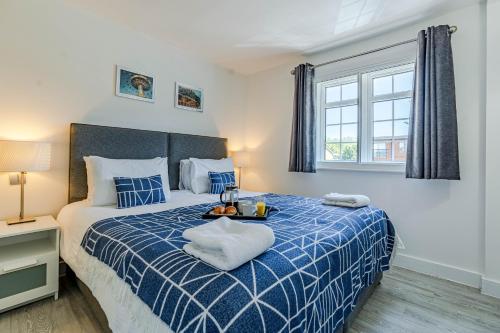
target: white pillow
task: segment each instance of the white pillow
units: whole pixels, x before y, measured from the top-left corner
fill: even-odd
[[[191,177],[190,173],[191,167],[191,163],[189,159],[185,159],[180,161],[179,180],[179,189],[182,190],[190,190],[191,192],[191,181],[190,177]]]
[[[162,177],[163,188],[166,200],[170,199],[170,189],[168,175],[168,163],[167,158],[158,158],[140,160],[136,159],[111,159],[95,156],[86,156],[84,159],[87,170],[88,196],[87,198],[91,205],[96,206],[112,205],[116,204],[117,198],[116,190],[113,177],[130,177],[137,178],[153,176],[158,174]]]
[[[191,163],[190,172],[191,189],[195,194],[206,193],[209,191],[210,183],[208,175],[208,171],[219,172],[227,172],[234,171],[234,167],[233,162],[231,158],[227,158],[219,160],[209,159],[204,159],[190,158]]]

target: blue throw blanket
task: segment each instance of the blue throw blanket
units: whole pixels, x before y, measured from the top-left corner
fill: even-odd
[[[353,310],[361,291],[372,283],[378,273],[388,269],[394,242],[394,229],[384,211],[370,206],[358,209],[323,206],[320,199],[288,195],[265,194],[263,198],[267,204],[278,209],[264,223],[273,229],[276,239],[274,246],[265,253],[232,271],[223,272],[185,253],[182,248],[186,241],[182,236],[183,230],[208,222],[199,216],[215,204],[204,204],[154,213],[105,219],[92,225],[85,235],[81,245],[87,252],[112,268],[140,299],[174,331],[179,332],[333,332]]]

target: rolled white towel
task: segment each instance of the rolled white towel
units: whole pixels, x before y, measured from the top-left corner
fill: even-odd
[[[323,204],[328,205],[333,205],[337,206],[350,207],[354,208],[366,206],[370,204],[370,198],[364,195],[343,194],[337,193],[330,193],[323,196],[324,200]]]
[[[228,271],[238,267],[264,252],[274,244],[275,238],[272,229],[262,224],[246,223],[237,222],[226,217],[222,217],[216,220],[193,228],[187,229],[183,232],[183,237],[191,241],[183,247],[184,251],[222,270]]]

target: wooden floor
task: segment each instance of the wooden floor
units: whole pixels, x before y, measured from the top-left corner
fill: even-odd
[[[439,333],[443,332],[472,333],[481,332],[500,333],[500,300],[495,298],[483,295],[476,289],[398,268],[393,268],[390,273],[385,273],[381,284],[376,290],[363,309],[354,323],[350,333],[373,333],[377,332],[392,333]]]
[[[488,332],[500,332],[500,300],[482,295],[475,289],[401,269],[395,268],[390,272],[385,274],[381,284],[367,303],[354,323],[350,332],[355,333],[367,332],[386,333],[424,333],[457,332],[461,333]],[[104,331],[94,318],[82,295],[75,285],[66,281],[62,284],[59,300],[47,299],[5,313],[0,315],[0,333],[17,332],[69,332],[74,333],[83,332],[87,333]]]

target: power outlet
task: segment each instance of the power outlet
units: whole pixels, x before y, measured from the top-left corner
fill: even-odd
[[[9,178],[10,185],[20,185],[20,179],[19,174],[11,174],[10,173]],[[26,185],[26,180],[24,182]]]

